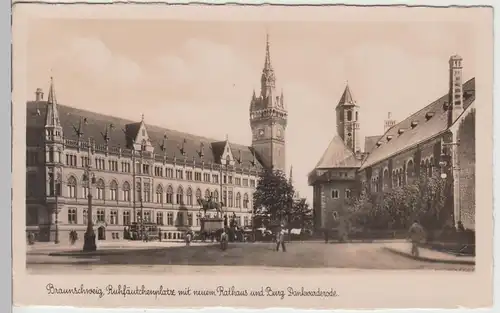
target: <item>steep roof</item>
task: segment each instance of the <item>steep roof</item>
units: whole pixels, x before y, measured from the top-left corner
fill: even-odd
[[[355,105],[356,103],[353,96],[348,84],[347,84],[343,93],[339,101],[338,106],[345,105]]]
[[[86,141],[89,137],[94,140],[96,145],[106,145],[104,137],[107,125],[113,124],[115,128],[108,130],[109,139],[108,146],[113,147],[130,148],[132,143],[140,128],[142,122],[136,122],[112,116],[105,115],[64,105],[58,105],[59,116],[65,139],[78,140],[75,130],[82,119],[86,118],[87,124],[82,127],[83,135],[79,140]],[[187,160],[202,161],[201,152],[202,143],[204,152],[203,161],[209,163],[220,163],[220,157],[223,152],[220,148],[221,142],[213,139],[146,124],[147,132],[152,145],[155,149],[155,153],[161,153],[160,146],[165,142],[166,154],[170,157],[182,155],[180,149],[183,145]],[[43,137],[43,131],[47,106],[47,101],[29,101],[27,105],[27,126],[26,141],[27,145],[36,145],[40,143]],[[251,147],[233,143],[229,143],[235,159],[241,158],[241,167],[252,167],[255,153]],[[256,154],[256,168],[263,168]],[[165,141],[163,136],[168,137]]]
[[[411,115],[404,120],[398,123],[386,131],[386,132],[380,139],[380,146],[373,146],[369,152],[368,156],[363,163],[360,170],[378,163],[389,157],[417,144],[425,141],[448,129],[448,111],[444,109],[444,105],[448,100],[448,93],[417,112]],[[466,108],[475,101],[475,78],[472,78],[463,85],[464,95],[464,108]],[[404,131],[400,135],[400,130]]]
[[[338,168],[356,168],[360,166],[361,161],[355,157],[354,153],[347,147],[343,141],[340,136],[336,135],[332,140],[327,148],[323,154],[320,160],[315,167],[315,169]]]

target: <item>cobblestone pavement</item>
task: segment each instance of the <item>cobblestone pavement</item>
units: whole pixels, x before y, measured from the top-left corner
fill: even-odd
[[[240,271],[252,270],[259,266],[261,270],[274,271],[292,271],[302,268],[310,268],[323,271],[327,268],[331,270],[340,269],[355,271],[366,269],[387,270],[440,270],[473,271],[475,266],[469,265],[460,265],[424,262],[410,259],[384,250],[386,243],[362,243],[328,244],[316,242],[295,242],[287,244],[287,252],[275,251],[275,243],[230,243],[227,251],[221,251],[217,245],[209,244],[195,244],[189,247],[179,243],[163,243],[164,247],[158,250],[158,244],[149,243],[150,247],[125,247],[118,253],[90,257],[86,256],[73,256],[55,257],[40,253],[27,253],[27,268],[30,273],[48,273],[69,271],[73,274],[103,273],[110,274],[126,273],[131,274],[140,274],[164,272],[184,273],[209,272],[217,271],[217,268],[231,266],[231,270]]]

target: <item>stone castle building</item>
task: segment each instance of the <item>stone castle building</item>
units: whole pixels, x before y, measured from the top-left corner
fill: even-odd
[[[229,217],[235,213],[237,223],[244,227],[252,224],[253,195],[260,170],[264,167],[285,170],[285,132],[287,121],[287,113],[282,92],[278,96],[275,85],[276,79],[271,63],[269,41],[267,39],[265,61],[261,81],[261,92],[258,97],[254,92],[251,102],[249,116],[253,137],[251,146],[241,145],[224,140],[220,141],[147,124],[143,116],[141,121],[130,121],[117,117],[104,115],[59,104],[56,98],[56,89],[52,80],[46,101],[42,89],[37,89],[35,101],[27,102],[26,150],[27,155],[26,198],[26,215],[27,231],[35,232],[41,241],[68,240],[70,231],[75,230],[82,241],[88,219],[92,218],[98,240],[123,239],[124,227],[142,220],[156,223],[162,231],[164,239],[181,239],[187,229],[199,230],[201,213],[197,199],[210,197],[223,204],[223,209]],[[92,217],[88,216],[88,192],[92,193]]]
[[[398,123],[391,119],[390,114],[384,124],[386,132],[381,136],[370,136],[365,138],[365,154],[358,153],[357,147],[345,138],[345,121],[339,117],[339,109],[337,105],[337,116],[338,134],[334,138],[321,159],[309,176],[309,183],[314,189],[313,208],[315,215],[315,226],[318,231],[328,226],[333,216],[345,214],[346,203],[345,199],[361,189],[373,193],[379,193],[396,186],[402,186],[410,183],[422,173],[432,174],[436,169],[442,173],[442,177],[450,188],[447,201],[450,212],[448,223],[456,226],[460,220],[467,229],[475,230],[475,79],[473,78],[463,83],[462,70],[462,57],[455,55],[449,59],[449,92]]]

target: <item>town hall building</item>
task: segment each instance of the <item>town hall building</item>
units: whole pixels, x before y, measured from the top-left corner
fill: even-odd
[[[125,227],[140,220],[157,223],[164,239],[181,239],[187,229],[196,230],[200,228],[200,206],[197,199],[210,198],[222,203],[223,211],[229,216],[235,214],[237,223],[241,226],[250,226],[252,222],[253,196],[260,171],[265,167],[285,171],[285,132],[287,124],[287,112],[282,91],[277,91],[275,74],[271,63],[269,39],[267,39],[264,66],[261,77],[261,89],[258,95],[254,91],[250,105],[249,120],[252,131],[252,142],[250,146],[238,144],[224,140],[216,140],[148,124],[143,116],[140,121],[132,121],[113,116],[108,116],[58,103],[56,96],[56,89],[52,78],[46,100],[42,89],[36,89],[36,100],[27,102],[26,151],[26,215],[27,231],[34,232],[41,241],[68,240],[70,231],[76,231],[79,239],[83,240],[88,220],[92,219],[98,240],[123,239]],[[88,192],[92,194],[92,216],[88,216]]]

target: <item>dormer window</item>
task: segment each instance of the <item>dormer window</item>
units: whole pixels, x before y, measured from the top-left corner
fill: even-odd
[[[377,147],[381,146],[382,144],[381,140],[380,142],[379,140],[376,144]]]
[[[389,141],[394,137],[391,135],[389,135],[386,137],[387,141]]]
[[[398,134],[400,135],[404,133],[405,129],[401,128],[398,130]]]
[[[431,119],[434,115],[434,112],[427,112],[425,116],[425,117],[427,121]]]
[[[145,129],[142,129],[142,136],[145,136],[146,134],[146,133]]]
[[[418,121],[412,121],[411,123],[411,127],[414,128],[418,125]]]

